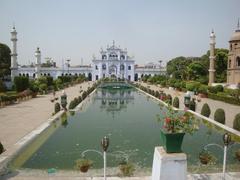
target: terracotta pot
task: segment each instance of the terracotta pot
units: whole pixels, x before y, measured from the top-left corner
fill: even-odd
[[[91,166],[87,165],[85,166],[81,166],[80,169],[81,172],[86,173],[90,167]]]
[[[239,151],[235,153],[237,159],[240,161],[240,152]]]
[[[210,159],[208,156],[200,155],[199,158],[201,163],[206,165],[207,164],[209,163]]]

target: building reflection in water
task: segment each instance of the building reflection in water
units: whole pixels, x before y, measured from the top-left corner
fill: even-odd
[[[111,113],[114,120],[114,118],[116,113],[119,113],[127,109],[127,105],[131,103],[133,104],[134,102],[134,93],[132,89],[111,89],[99,89],[94,99],[102,102],[100,108],[104,110],[108,113]]]

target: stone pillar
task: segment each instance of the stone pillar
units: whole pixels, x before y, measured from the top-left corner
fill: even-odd
[[[166,153],[163,147],[155,147],[154,157],[153,161],[152,172],[152,180],[186,180],[187,178],[187,157],[185,153]]]
[[[35,78],[39,78],[40,76],[41,61],[41,53],[39,47],[37,47],[37,50],[35,52]]]
[[[215,43],[216,45],[215,39],[216,37],[214,32],[213,30],[210,36],[210,55],[209,60],[210,58],[209,71],[209,81],[208,85],[211,86],[212,84],[213,82],[214,84],[215,78],[215,51],[214,53],[215,49]]]
[[[15,76],[17,76],[18,71],[17,56],[17,32],[15,28],[14,26],[11,32],[12,49],[11,58],[11,79],[13,83],[13,81]]]

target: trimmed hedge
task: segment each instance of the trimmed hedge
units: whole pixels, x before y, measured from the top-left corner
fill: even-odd
[[[223,94],[218,94],[208,93],[208,98],[210,98],[214,100],[217,100],[222,101],[227,103],[236,105],[240,105],[240,100],[234,97],[227,96],[221,95]]]
[[[1,142],[0,143],[0,153],[1,155],[4,151],[4,148]]]
[[[179,98],[177,97],[175,97],[173,101],[173,107],[178,108],[179,108]]]
[[[225,124],[225,111],[222,109],[220,108],[216,110],[214,114],[214,120],[222,124]]]
[[[59,102],[55,103],[54,109],[55,113],[59,112],[61,108],[59,103],[57,103]]]
[[[240,113],[238,113],[235,117],[234,119],[233,126],[234,129],[240,131]]]
[[[195,100],[191,100],[189,104],[189,109],[193,111],[197,110],[196,109],[196,104]]]
[[[206,103],[205,103],[202,108],[201,110],[201,114],[206,117],[209,117],[211,113],[211,111],[209,105]]]

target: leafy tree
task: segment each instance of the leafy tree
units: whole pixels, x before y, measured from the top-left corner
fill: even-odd
[[[179,56],[181,57],[177,57],[171,60],[167,63],[167,74],[173,77],[173,78],[180,79],[186,79],[187,74],[186,70],[186,66],[187,66],[193,61],[189,58],[185,58],[187,57]]]
[[[14,85],[16,89],[17,92],[20,92],[25,90],[29,88],[29,78],[27,77],[22,76],[18,76],[14,78]]]
[[[11,57],[11,51],[9,47],[7,45],[0,43],[0,79],[1,79],[5,76],[10,75]]]

